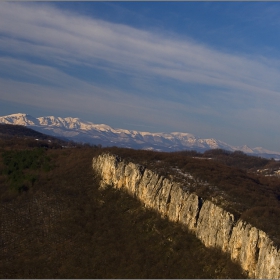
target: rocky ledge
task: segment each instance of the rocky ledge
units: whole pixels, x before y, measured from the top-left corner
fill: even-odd
[[[266,233],[249,224],[241,219],[237,220],[234,215],[226,211],[212,202],[205,200],[205,201],[194,193],[190,193],[183,190],[179,183],[174,182],[155,173],[138,164],[131,163],[126,163],[118,156],[107,154],[103,154],[98,157],[93,159],[93,169],[101,176],[101,188],[110,185],[116,188],[123,188],[129,193],[142,201],[146,206],[156,210],[163,216],[188,227],[207,247],[214,247],[219,248],[223,251],[229,253],[233,261],[239,262],[250,278],[280,278],[280,251]]]

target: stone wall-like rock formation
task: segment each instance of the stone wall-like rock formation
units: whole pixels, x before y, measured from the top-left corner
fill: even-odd
[[[280,250],[273,243],[266,233],[256,228],[242,220],[236,220],[234,215],[209,201],[204,201],[194,193],[189,193],[182,190],[180,184],[171,181],[140,165],[132,163],[125,163],[119,157],[108,154],[105,154],[93,159],[93,168],[101,177],[101,186],[111,185],[116,188],[124,188],[127,192],[141,200],[146,206],[156,210],[163,216],[167,217],[172,221],[178,222],[186,226],[208,247],[216,247],[230,254],[232,260],[239,262],[244,270],[248,272],[249,277],[254,278],[280,278]]]

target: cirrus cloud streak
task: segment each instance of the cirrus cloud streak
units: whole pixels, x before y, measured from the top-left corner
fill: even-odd
[[[24,102],[28,93],[20,94],[20,88],[29,91],[29,102],[34,102],[34,106],[39,106],[39,100],[47,100],[47,92],[52,92],[51,96],[61,96],[60,101],[75,111],[90,110],[90,107],[98,109],[100,115],[110,108],[110,114],[120,117],[120,113],[127,107],[126,118],[130,116],[146,122],[150,119],[157,119],[159,127],[163,127],[165,118],[161,116],[163,111],[170,117],[168,131],[174,124],[179,129],[178,123],[187,122],[189,127],[194,128],[196,123],[201,123],[204,115],[206,122],[212,123],[208,115],[224,117],[225,122],[221,129],[241,120],[224,114],[234,108],[240,115],[250,108],[252,112],[263,111],[267,119],[271,111],[274,117],[280,105],[280,67],[275,61],[264,57],[252,57],[248,54],[233,54],[219,51],[186,37],[182,39],[176,34],[157,33],[147,30],[142,30],[126,25],[114,23],[59,9],[54,6],[41,3],[19,3],[1,2],[0,7],[0,59],[2,82],[2,98],[6,100],[15,98],[19,102]],[[49,101],[41,102],[50,108],[55,100],[49,97]],[[78,73],[83,67],[91,72],[84,75]],[[191,116],[200,116],[200,120],[188,121]],[[37,102],[32,101],[32,95],[38,96]],[[141,80],[142,85],[138,87],[136,82]],[[220,109],[221,104],[229,106]],[[224,103],[214,102],[220,100]],[[275,124],[272,129],[277,129]],[[241,124],[240,129],[245,129]],[[99,80],[98,75],[103,76]],[[162,87],[163,82],[166,86]]]

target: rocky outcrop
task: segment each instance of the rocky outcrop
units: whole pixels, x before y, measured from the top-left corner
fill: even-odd
[[[232,260],[239,262],[244,270],[248,272],[249,277],[254,278],[280,278],[280,250],[273,243],[266,233],[256,228],[242,220],[236,220],[234,215],[209,201],[204,201],[195,194],[183,190],[179,184],[161,176],[152,171],[147,169],[140,165],[132,163],[125,163],[117,156],[108,154],[105,154],[93,159],[93,168],[101,177],[101,186],[111,185],[116,188],[123,188],[128,192],[142,201],[146,206],[156,210],[163,216],[168,218],[172,221],[178,222],[187,227],[208,247],[216,247],[230,254]]]

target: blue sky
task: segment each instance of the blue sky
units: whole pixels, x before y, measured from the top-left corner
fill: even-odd
[[[19,112],[28,113],[36,117],[51,115],[65,117],[70,116],[97,123],[104,123],[113,127],[154,132],[188,132],[202,138],[215,138],[237,146],[246,144],[251,147],[261,146],[270,150],[280,151],[280,112],[280,49],[280,2],[116,2],[0,2],[0,116]]]

